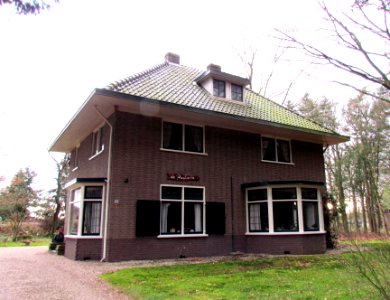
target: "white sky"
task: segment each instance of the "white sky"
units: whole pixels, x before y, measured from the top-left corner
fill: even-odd
[[[322,14],[316,1],[310,0],[252,1],[248,0],[232,1],[179,1],[82,0],[61,0],[50,9],[36,16],[18,16],[12,7],[0,6],[0,174],[7,179],[0,184],[3,188],[20,168],[29,167],[38,173],[36,184],[38,188],[47,189],[54,186],[55,165],[47,150],[56,137],[93,90],[162,62],[167,51],[180,54],[182,64],[204,70],[209,63],[221,64],[223,71],[245,76],[245,72],[238,55],[247,44],[258,50],[256,65],[259,74],[256,78],[255,86],[260,84],[275,66],[272,62],[276,47],[276,41],[267,36],[275,34],[273,28],[297,30],[308,37],[313,37],[313,30],[322,26]],[[297,80],[290,93],[290,99],[297,101],[307,91],[316,98],[326,96],[337,101],[343,101],[352,96],[351,91],[326,82],[327,70],[323,68],[316,68],[296,59],[292,62],[282,61],[276,65],[268,96],[279,102],[281,98],[276,95],[289,85],[302,68],[306,71]]]

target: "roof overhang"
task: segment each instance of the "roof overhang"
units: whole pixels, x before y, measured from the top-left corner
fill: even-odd
[[[95,89],[48,149],[53,152],[69,152],[80,144],[90,133],[104,122],[98,111],[107,118],[117,111],[127,112],[147,116],[186,122],[198,122],[208,126],[223,128],[266,135],[278,136],[291,139],[317,143],[327,146],[349,141],[348,137],[335,134],[331,134],[295,127],[285,125],[262,120],[248,118],[171,103],[122,93],[104,89]]]
[[[197,83],[201,83],[205,81],[210,78],[214,78],[219,80],[228,81],[239,85],[246,86],[250,84],[250,80],[249,79],[233,75],[228,73],[211,70],[209,70],[205,72],[195,80]]]

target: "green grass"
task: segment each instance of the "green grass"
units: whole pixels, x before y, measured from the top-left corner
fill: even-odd
[[[203,264],[193,264],[158,267],[127,269],[100,276],[106,281],[133,297],[140,299],[381,299],[378,293],[363,279],[358,275],[352,265],[348,263],[352,257],[348,254],[342,255],[324,255],[271,258],[261,258],[248,261],[236,260]]]
[[[39,238],[35,238],[31,239],[30,238],[31,242],[28,246],[28,247],[35,246],[48,246],[51,240],[50,238],[41,237]],[[26,246],[24,242],[22,241],[11,242],[9,238],[9,241],[5,241],[5,239],[3,238],[1,239],[0,240],[0,247],[15,247]]]

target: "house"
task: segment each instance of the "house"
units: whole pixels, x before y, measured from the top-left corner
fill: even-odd
[[[68,193],[65,229],[66,257],[78,260],[89,259],[111,261],[221,255],[239,251],[249,253],[298,254],[323,253],[326,247],[321,194],[325,183],[323,151],[324,147],[346,141],[346,137],[340,135],[296,114],[248,89],[249,80],[222,71],[220,66],[210,64],[205,72],[181,65],[179,55],[168,53],[165,57],[165,62],[143,72],[113,83],[104,88],[95,90],[51,145],[50,151],[70,153],[71,170],[66,186]]]

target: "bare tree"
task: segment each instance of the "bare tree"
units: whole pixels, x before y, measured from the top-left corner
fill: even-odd
[[[390,54],[389,50],[390,36],[389,23],[388,19],[390,10],[389,8],[390,4],[390,0],[368,0],[364,1],[356,1],[351,8],[351,12],[345,12],[338,14],[331,12],[324,2],[319,3],[330,26],[330,30],[336,43],[333,49],[342,49],[348,51],[349,55],[338,54],[339,51],[333,51],[322,46],[316,46],[316,41],[306,42],[289,33],[278,30],[280,35],[278,38],[291,47],[302,51],[313,59],[314,63],[323,63],[332,65],[338,69],[363,79],[368,83],[373,83],[381,86],[389,93],[390,89],[389,66]],[[388,93],[379,94],[356,86],[345,81],[334,81],[354,89],[361,93],[373,96],[389,103]]]
[[[50,5],[47,0],[43,1],[44,0],[35,0],[31,1],[17,0],[0,0],[0,6],[5,5],[14,5],[15,8],[17,13],[26,15],[31,14],[39,14],[42,10],[46,10],[50,8]],[[57,2],[60,0],[51,0],[51,2]]]

